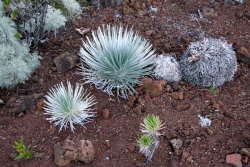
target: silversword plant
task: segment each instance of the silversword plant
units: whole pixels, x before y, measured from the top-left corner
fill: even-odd
[[[139,138],[138,142],[140,147],[140,152],[146,156],[147,160],[147,162],[151,162],[152,160],[152,158],[156,148],[158,147],[159,143],[159,136],[162,135],[158,132],[165,127],[164,126],[164,125],[158,116],[153,115],[150,115],[146,116],[142,124],[141,125],[141,130],[143,133],[143,135]]]
[[[81,48],[80,53],[81,58],[82,62],[81,72],[80,73],[85,81],[85,83],[91,83],[95,85],[97,89],[99,89],[108,94],[113,95],[112,91],[116,89],[117,95],[123,98],[128,98],[128,93],[132,95],[136,92],[134,86],[140,84],[139,79],[147,75],[151,74],[153,69],[154,65],[155,58],[154,51],[151,44],[141,37],[131,29],[129,30],[126,28],[107,25],[102,28],[98,28],[97,32],[92,32],[93,39],[91,41],[88,37],[86,42],[83,42],[83,48]]]
[[[237,69],[237,63],[236,54],[231,44],[229,44],[225,41],[218,39],[208,38],[204,38],[203,40],[191,43],[188,48],[184,54],[181,58],[180,62],[180,66],[182,74],[182,78],[187,81],[194,85],[203,86],[201,87],[219,86],[228,81],[232,80],[235,73]]]
[[[49,91],[48,95],[45,96],[47,100],[45,101],[45,105],[44,109],[46,113],[44,113],[50,117],[46,119],[53,123],[57,126],[58,124],[60,127],[60,132],[63,128],[65,129],[69,126],[73,133],[75,128],[74,125],[77,124],[84,126],[84,124],[92,120],[93,117],[95,117],[95,113],[93,112],[91,107],[95,104],[95,101],[94,96],[90,96],[90,94],[86,94],[84,90],[82,85],[76,84],[76,86],[74,90],[73,87],[70,83],[71,82],[67,82],[67,87],[65,87],[62,83],[57,85]]]

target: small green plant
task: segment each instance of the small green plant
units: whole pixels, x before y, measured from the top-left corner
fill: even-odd
[[[209,93],[210,91],[211,95],[216,96],[218,92],[218,88],[215,86],[210,86],[209,89]]]
[[[156,148],[158,147],[159,141],[159,136],[162,135],[158,132],[165,127],[164,126],[164,125],[158,116],[152,115],[151,115],[146,116],[146,117],[141,125],[141,130],[144,134],[140,137],[138,141],[140,148],[140,152],[146,156],[147,160],[147,162],[151,162],[152,161],[152,157]]]
[[[15,160],[24,159],[28,159],[32,158],[32,154],[29,147],[26,146],[23,139],[21,139],[19,140],[14,142],[14,146],[13,146],[16,150],[18,153],[18,155],[13,159]]]

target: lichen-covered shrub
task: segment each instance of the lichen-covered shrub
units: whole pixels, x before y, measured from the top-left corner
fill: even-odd
[[[61,1],[66,9],[68,10],[68,12],[70,15],[72,17],[80,15],[82,12],[82,10],[80,4],[75,0],[61,0]]]
[[[182,74],[182,78],[187,81],[195,85],[204,87],[217,86],[221,86],[225,82],[232,80],[235,73],[237,69],[237,63],[236,54],[233,49],[231,44],[229,44],[225,41],[218,39],[208,38],[204,38],[203,40],[191,43],[181,58],[180,62],[180,66]]]
[[[9,18],[4,16],[0,16],[0,87],[5,88],[12,87],[19,83],[21,83],[28,79],[31,74],[35,68],[39,65],[38,55],[35,53],[31,54],[29,51],[29,47],[24,44],[20,43],[15,36],[17,32],[15,25],[15,23]]]
[[[4,13],[3,2],[0,0],[0,18]]]
[[[175,82],[181,80],[181,73],[179,68],[179,64],[175,58],[173,56],[169,55],[165,56],[161,55],[156,58],[156,64],[153,75],[156,79],[165,80],[171,82]]]
[[[120,27],[114,27],[108,26],[101,28],[99,27],[97,31],[92,33],[93,41],[87,38],[87,42],[83,41],[83,48],[81,48],[80,53],[82,64],[80,75],[81,73],[86,83],[91,83],[95,85],[97,89],[99,89],[105,92],[110,95],[113,95],[113,90],[116,89],[117,95],[124,98],[128,98],[128,93],[132,94],[136,92],[134,86],[140,83],[139,79],[147,75],[151,74],[154,66],[155,57],[154,52],[152,49],[152,45],[133,31],[126,28]]]
[[[65,26],[67,20],[64,15],[63,17],[61,10],[60,12],[60,10],[53,7],[49,5],[48,6],[48,10],[46,14],[45,25],[44,29],[47,31],[52,31],[50,30],[55,31],[59,29],[59,28]]]

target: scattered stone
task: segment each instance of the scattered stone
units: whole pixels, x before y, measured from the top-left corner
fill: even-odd
[[[181,157],[182,151],[181,149],[180,149],[174,149],[174,151],[175,155],[179,157],[180,155]]]
[[[45,156],[45,153],[41,152],[35,152],[34,155],[35,158],[41,158]]]
[[[177,103],[175,109],[178,111],[183,111],[187,110],[192,106],[188,103]]]
[[[179,139],[173,139],[171,140],[170,141],[170,142],[173,148],[176,149],[180,149],[182,146],[182,141]]]
[[[181,157],[182,160],[186,160],[189,156],[190,158],[190,153],[186,151],[183,151]]]
[[[209,135],[213,135],[213,131],[212,130],[208,128],[207,131],[207,132]]]
[[[240,153],[240,154],[245,155],[249,157],[250,157],[250,148],[241,148]]]
[[[70,160],[66,159],[64,159],[63,155],[64,151],[63,153],[64,150],[62,148],[61,143],[58,143],[53,146],[54,150],[54,163],[59,166],[65,166],[69,164],[70,162]]]
[[[1,98],[0,101],[0,105],[4,104],[3,100]]]
[[[171,154],[170,157],[170,165],[171,163],[170,167],[179,167],[179,158],[178,157]]]
[[[142,107],[143,106],[139,105],[138,106],[133,109],[133,110],[137,115],[141,115],[142,111]]]
[[[105,119],[108,119],[110,114],[110,111],[108,109],[104,109],[100,112],[102,113],[102,117]]]
[[[153,31],[151,30],[147,30],[145,33],[146,36],[151,36],[153,33]]]
[[[172,87],[168,84],[167,83],[166,90],[167,93],[172,93],[173,91]]]
[[[153,80],[150,78],[146,78],[142,80],[143,85],[143,89],[147,96],[148,94],[150,97],[154,97],[162,94],[163,92],[163,90],[167,83],[165,80]]]
[[[236,119],[237,115],[231,111],[225,110],[224,109],[223,115],[227,117],[232,119]]]
[[[243,164],[247,164],[249,159],[248,156],[242,156],[241,160]]]
[[[77,27],[76,30],[79,34],[84,35],[90,31],[90,30],[91,29],[82,27],[78,29]]]
[[[54,147],[54,157],[55,157],[54,161],[56,165],[60,166],[64,166],[68,165],[71,161],[77,160],[82,161],[85,163],[91,163],[89,162],[93,161],[95,152],[93,146],[91,142],[87,140],[76,140],[66,139],[65,141],[56,143],[53,147]]]
[[[18,154],[16,153],[10,153],[9,156],[10,159],[15,159],[16,158]]]
[[[218,17],[218,13],[214,11],[216,10],[212,9],[214,8],[204,7],[202,9],[202,15],[206,18],[210,19],[217,18]]]
[[[250,145],[250,130],[246,129],[245,131],[244,129],[242,136],[243,134],[244,139],[246,142],[246,144]]]
[[[42,98],[43,96],[44,98],[44,94],[34,94],[32,95],[27,97],[23,100],[18,101],[16,98],[17,103],[13,104],[11,104],[11,107],[15,107],[12,110],[12,115],[17,116],[21,113],[25,114],[27,110],[31,108],[32,106],[36,105],[36,102]]]
[[[148,90],[150,90],[150,94],[153,98],[154,97],[158,95],[162,94],[164,86],[166,85],[166,81],[164,80],[161,80],[157,81],[153,81],[152,86],[151,84],[151,89]]]
[[[144,78],[142,81],[143,86],[146,87],[150,87],[153,81],[151,78]]]
[[[134,6],[133,6],[136,11],[139,11],[140,9],[140,4],[137,0],[134,4]]]
[[[129,96],[129,98],[127,104],[131,109],[134,105],[136,100],[136,97],[134,96]]]
[[[109,149],[111,147],[110,140],[105,140],[105,143]]]
[[[138,103],[142,106],[144,106],[146,101],[141,97],[139,97],[137,101],[138,101]]]
[[[91,163],[89,162],[93,161],[95,153],[94,148],[91,141],[87,140],[81,140],[77,142],[76,145],[78,149],[78,155],[77,160],[83,161],[85,163]]]
[[[134,13],[134,10],[132,8],[128,7],[124,7],[123,6],[122,11],[124,15],[129,15]]]
[[[169,95],[170,97],[175,99],[178,100],[183,100],[184,98],[183,92],[172,92],[174,93],[169,93]]]
[[[134,144],[130,144],[127,149],[128,149],[129,152],[134,152],[136,150],[136,146]]]
[[[43,109],[45,105],[45,103],[44,99],[42,99],[37,102],[37,106],[38,110],[41,110],[39,111],[43,110]]]
[[[172,85],[173,90],[177,92],[178,91],[180,90],[179,86],[177,82],[174,82]]]
[[[79,61],[79,57],[75,55],[68,52],[64,53],[53,59],[53,61],[56,66],[58,72],[66,72],[75,67],[76,67],[77,62]]]
[[[226,163],[230,164],[236,167],[242,167],[243,165],[241,161],[241,156],[242,155],[238,154],[234,153],[236,154],[231,154],[226,156]]]
[[[237,51],[238,55],[237,53],[237,58],[238,60],[243,62],[249,65],[250,65],[250,48],[240,47],[241,48]]]
[[[218,103],[214,103],[212,107],[213,107],[214,110],[219,111],[220,108]]]
[[[193,162],[193,156],[189,156],[187,159],[188,162]]]
[[[246,18],[250,20],[250,10],[248,11],[243,15],[246,17]]]

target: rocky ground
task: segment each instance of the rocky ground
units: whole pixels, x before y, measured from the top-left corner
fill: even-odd
[[[27,167],[41,166],[46,167],[59,165],[74,166],[104,167],[108,166],[121,167],[143,166],[162,167],[170,166],[175,167],[211,167],[250,166],[250,74],[250,2],[247,1],[243,4],[222,1],[174,0],[160,0],[142,1],[124,0],[120,7],[114,8],[104,8],[97,10],[90,7],[86,8],[81,16],[66,27],[62,29],[56,37],[51,35],[46,42],[40,45],[41,65],[25,84],[20,84],[12,89],[0,89],[0,164],[6,167],[20,166]],[[239,66],[234,80],[223,85],[213,96],[208,89],[193,86],[183,81],[172,83],[145,78],[144,85],[137,88],[138,94],[126,100],[118,101],[115,97],[111,98],[88,84],[84,87],[95,96],[98,103],[95,105],[97,116],[93,122],[87,124],[85,128],[77,126],[74,134],[69,130],[58,132],[58,128],[48,122],[43,110],[44,96],[53,85],[69,80],[73,83],[81,81],[81,77],[76,73],[79,66],[79,59],[77,55],[81,46],[81,39],[85,40],[87,36],[91,36],[91,31],[104,24],[122,24],[135,29],[141,35],[152,43],[158,54],[174,53],[178,59],[183,53],[191,41],[195,41],[205,36],[207,37],[222,38],[233,44],[237,55]],[[166,127],[162,132],[159,148],[155,152],[152,163],[146,164],[145,159],[139,152],[137,140],[140,135],[140,123],[147,114],[155,114],[160,116]],[[22,137],[25,142],[30,147],[34,157],[27,160],[12,160],[16,155],[15,149],[11,146]],[[200,127],[198,115],[206,116],[213,121],[209,128]]]

